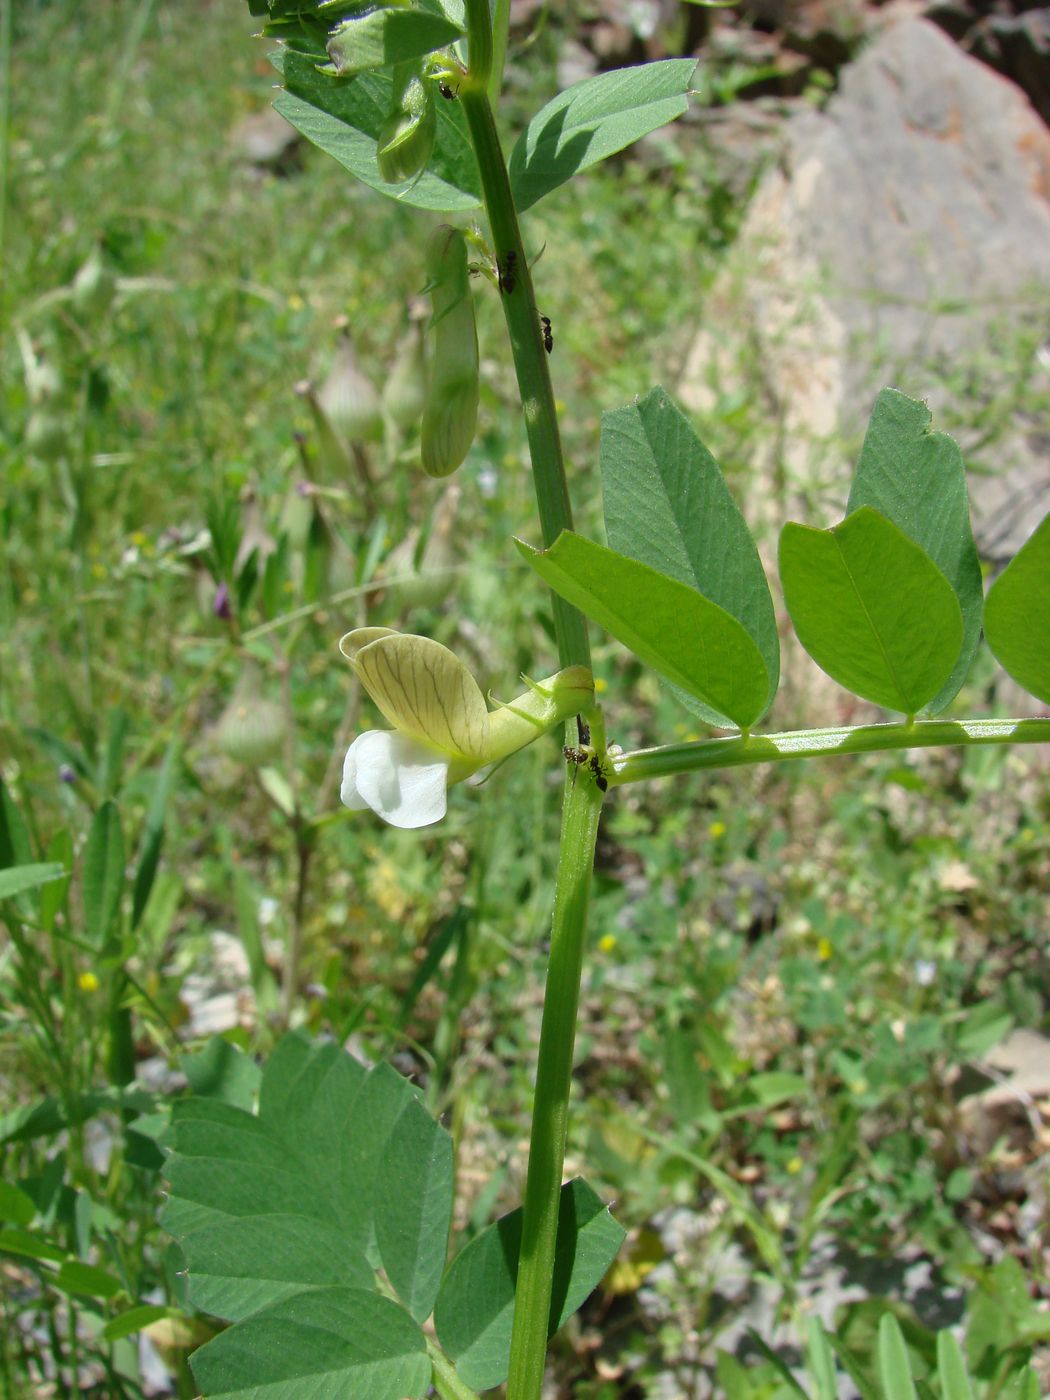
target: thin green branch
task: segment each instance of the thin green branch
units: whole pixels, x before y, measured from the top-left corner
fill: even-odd
[[[432,1339],[427,1337],[427,1351],[432,1367],[432,1376],[435,1388],[441,1400],[479,1400],[477,1393],[465,1384],[459,1377],[442,1351]]]
[[[609,787],[686,773],[798,759],[914,749],[999,744],[1029,744],[1050,742],[1050,718],[1014,719],[930,720],[852,727],[840,727],[710,739],[618,754],[610,753],[607,761]]]

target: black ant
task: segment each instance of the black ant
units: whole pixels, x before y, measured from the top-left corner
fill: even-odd
[[[502,260],[497,258],[496,265],[498,285],[501,292],[507,295],[512,293],[516,285],[516,275],[515,267],[517,260],[517,254],[515,250],[510,250]]]
[[[440,95],[445,99],[450,101],[456,99],[457,94],[450,85],[444,82],[439,82],[438,87]]]
[[[563,750],[563,754],[567,762],[573,763],[578,767],[586,764],[594,777],[596,786],[603,794],[608,790],[608,784],[602,761],[596,753],[586,751],[582,748],[567,746]],[[589,741],[589,732],[586,725],[581,721],[577,721],[580,730],[581,744]],[[583,737],[585,732],[587,737]]]
[[[541,314],[540,319],[541,324],[544,349],[548,354],[552,354],[554,343],[550,318]]]

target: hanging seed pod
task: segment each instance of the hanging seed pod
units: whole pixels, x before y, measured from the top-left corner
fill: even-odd
[[[393,102],[391,110],[380,129],[376,155],[381,178],[388,183],[402,183],[413,179],[425,169],[433,149],[437,126],[437,115],[432,84],[424,79],[422,63],[401,63],[394,67]]]
[[[100,248],[96,245],[86,261],[74,276],[71,286],[73,308],[84,318],[89,320],[103,316],[111,305],[116,294],[116,278],[103,261]]]
[[[24,443],[27,453],[43,462],[52,462],[58,460],[66,451],[68,444],[68,436],[61,418],[46,408],[37,408],[31,414],[26,425]]]
[[[259,766],[276,757],[281,752],[286,730],[286,717],[281,706],[260,695],[258,677],[250,671],[239,682],[233,696],[220,717],[213,732],[216,747],[229,758],[247,766]]]
[[[340,338],[329,373],[317,394],[317,403],[333,429],[348,442],[380,441],[383,434],[383,421],[380,400],[373,384],[360,368],[353,343],[348,333],[344,332]]]
[[[478,342],[468,267],[466,241],[462,231],[444,224],[433,233],[427,249],[427,270],[433,313],[428,334],[428,380],[421,432],[421,453],[424,470],[432,477],[447,477],[461,465],[475,437],[480,388]]]
[[[398,429],[405,431],[419,424],[425,405],[426,373],[422,328],[415,324],[400,343],[382,392],[382,405],[389,419]]]
[[[37,359],[34,355],[26,365],[25,374],[26,391],[31,405],[38,406],[58,397],[62,390],[62,379],[59,371],[52,362],[45,359]]]

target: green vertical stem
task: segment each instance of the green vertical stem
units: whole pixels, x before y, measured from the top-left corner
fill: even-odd
[[[548,1339],[560,1197],[568,1123],[569,1103],[591,874],[603,795],[588,770],[574,767],[568,775],[563,814],[548,971],[541,1031],[514,1314],[507,1400],[540,1400]]]
[[[551,943],[540,1040],[515,1301],[507,1400],[540,1400],[548,1341],[552,1286],[588,900],[602,795],[590,770],[573,767],[566,781]],[[488,0],[466,0],[471,65],[459,92],[479,171],[526,428],[544,547],[551,546],[561,531],[572,528],[572,514],[553,391],[534,290],[490,97],[499,90],[506,44],[506,5],[497,4],[495,35]],[[560,664],[590,666],[589,640],[583,615],[559,596],[551,595]]]
[[[501,268],[512,270],[501,293],[529,444],[543,543],[548,548],[563,529],[572,529],[572,516],[556,410],[535,295],[493,113],[485,86],[467,80],[459,91],[480,173],[494,252]],[[585,621],[579,611],[556,595],[552,599],[555,628],[561,665],[591,665]],[[468,3],[473,46],[473,12],[478,0]]]

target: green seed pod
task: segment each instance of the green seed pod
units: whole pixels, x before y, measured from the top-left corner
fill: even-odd
[[[249,672],[239,683],[233,696],[220,717],[214,729],[214,742],[220,751],[237,762],[250,766],[262,765],[280,754],[286,731],[286,720],[283,707],[260,696],[257,676]]]
[[[100,317],[109,309],[116,294],[116,278],[103,262],[100,249],[96,244],[86,261],[74,276],[71,286],[73,307],[85,320]]]
[[[444,224],[433,233],[427,249],[427,267],[433,311],[429,332],[429,373],[421,431],[421,453],[424,470],[432,477],[447,477],[461,465],[475,437],[480,390],[478,341],[468,269],[466,240],[462,231]]]
[[[26,425],[24,442],[27,452],[42,462],[53,462],[62,456],[68,445],[67,433],[61,419],[46,409],[38,408],[31,413]]]
[[[403,183],[420,175],[425,168],[432,152],[437,129],[437,112],[431,83],[424,80],[422,65],[417,62],[396,65],[394,71],[393,106],[379,133],[377,148],[377,161],[382,179],[390,184]]]
[[[383,421],[379,397],[371,381],[359,367],[353,344],[348,334],[344,334],[340,340],[329,374],[317,394],[317,402],[332,428],[347,441],[380,441],[383,435]]]

